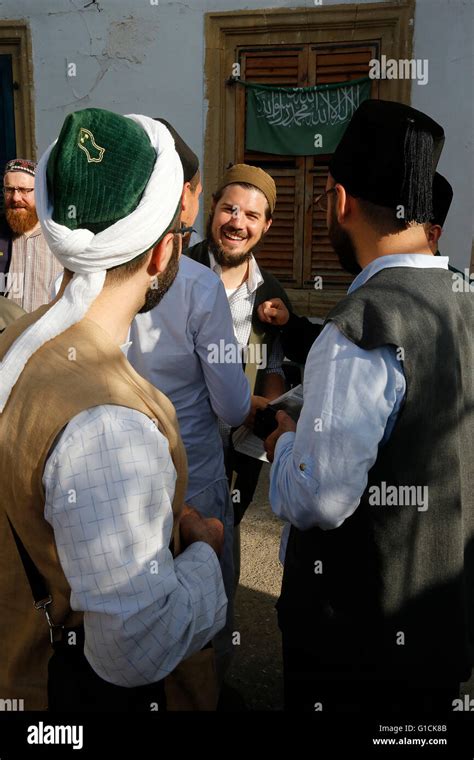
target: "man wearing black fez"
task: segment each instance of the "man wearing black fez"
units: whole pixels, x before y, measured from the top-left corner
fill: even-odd
[[[260,305],[258,313],[261,320],[280,327],[282,345],[286,356],[293,361],[304,364],[312,345],[322,330],[322,325],[311,322],[308,318],[298,316],[294,313],[289,311],[281,299],[273,298]],[[440,255],[438,248],[438,243],[453,197],[453,190],[451,185],[444,176],[436,172],[433,183],[433,216],[430,223],[426,225],[426,233],[429,246],[434,255]],[[468,280],[464,273],[449,264],[448,267],[450,271]]]
[[[470,678],[474,656],[474,472],[472,464],[474,433],[474,294],[454,289],[447,257],[434,257],[426,238],[426,225],[433,219],[432,182],[444,139],[443,129],[426,115],[400,103],[366,100],[355,113],[331,161],[326,189],[328,234],[344,269],[357,275],[344,299],[331,311],[307,358],[303,408],[297,427],[283,411],[277,413],[278,428],[264,443],[271,460],[270,501],[275,514],[290,523],[281,596],[277,605],[282,634],[286,709],[416,716],[452,713],[461,682]]]

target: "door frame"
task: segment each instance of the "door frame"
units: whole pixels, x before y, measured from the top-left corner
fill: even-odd
[[[27,20],[0,20],[0,53],[12,56],[13,93],[15,126],[16,148],[18,156],[36,160],[36,151],[34,105],[33,65],[31,37],[29,26]]]

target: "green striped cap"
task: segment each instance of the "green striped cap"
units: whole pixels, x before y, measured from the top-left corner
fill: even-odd
[[[156,159],[156,152],[142,127],[130,119],[103,109],[90,108],[75,112],[66,117],[58,139],[49,158],[47,168],[48,192],[53,208],[52,221],[71,229],[87,229],[96,234],[132,213],[139,203],[153,170]]]

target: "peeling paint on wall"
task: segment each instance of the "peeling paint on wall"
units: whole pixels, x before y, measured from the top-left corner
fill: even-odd
[[[149,21],[139,20],[132,16],[125,20],[111,23],[108,29],[108,36],[105,54],[108,58],[125,59],[132,63],[142,64],[146,57],[146,53],[145,46],[157,40],[160,26],[156,23],[152,24]]]

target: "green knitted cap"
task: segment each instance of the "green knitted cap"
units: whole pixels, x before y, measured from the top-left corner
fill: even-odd
[[[100,232],[131,213],[138,205],[152,173],[156,159],[156,152],[142,127],[130,119],[106,110],[93,108],[75,112],[66,117],[57,142],[50,155],[47,167],[48,190],[53,209],[52,220],[71,229],[84,228],[96,233]]]

